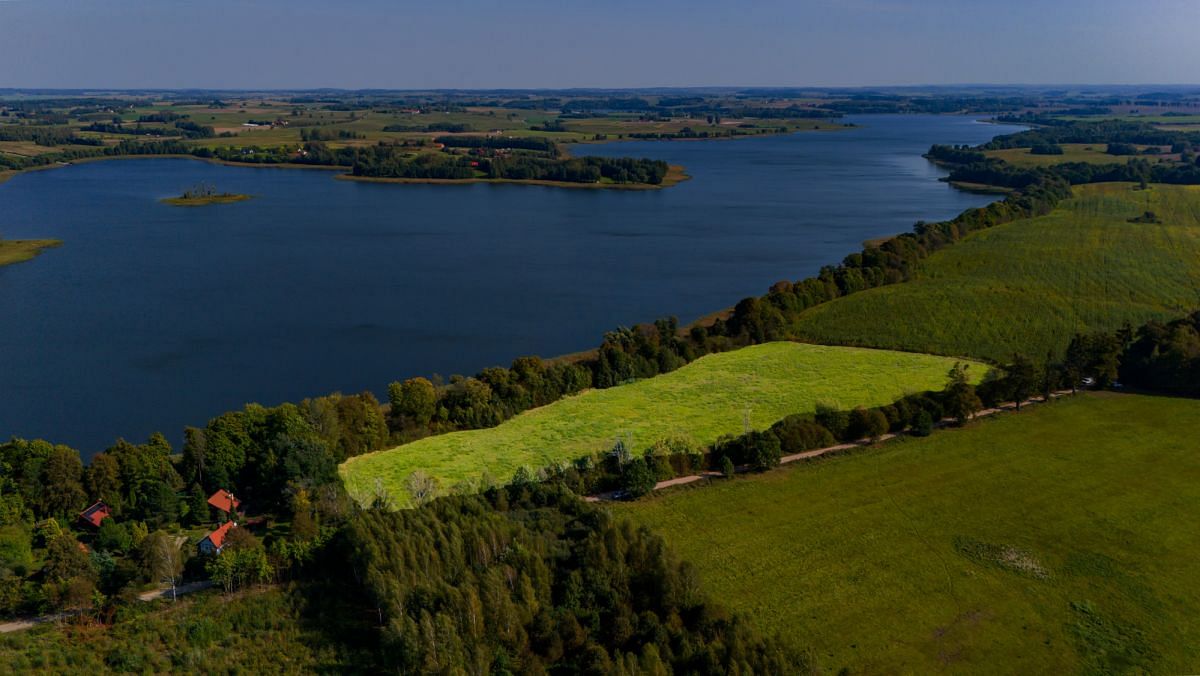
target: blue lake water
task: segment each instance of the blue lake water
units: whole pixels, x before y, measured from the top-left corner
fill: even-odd
[[[1017,129],[960,117],[870,116],[849,119],[862,127],[845,131],[706,142],[632,142],[574,148],[575,154],[644,155],[684,165],[694,179],[662,191],[575,190],[511,185],[446,186],[367,184],[336,180],[329,171],[223,167],[181,158],[99,162],[22,175],[0,186],[0,234],[7,238],[59,238],[65,244],[25,263],[0,268],[0,436],[41,437],[80,448],[86,458],[121,436],[138,441],[159,430],[177,443],[184,428],[253,400],[268,405],[336,391],[384,391],[387,382],[415,375],[467,373],[526,354],[555,355],[594,347],[605,330],[673,314],[688,321],[764,291],[777,280],[802,278],[860,248],[864,240],[909,229],[914,221],[946,218],[992,199],[955,190],[936,179],[945,174],[920,156],[932,143],[977,143]],[[256,198],[248,202],[193,208],[171,207],[158,201],[202,181]]]

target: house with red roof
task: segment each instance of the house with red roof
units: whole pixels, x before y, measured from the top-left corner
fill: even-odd
[[[109,506],[101,500],[98,500],[78,515],[78,520],[95,528],[99,528],[103,520],[112,516],[111,510]]]
[[[241,503],[230,491],[223,489],[219,489],[207,500],[208,504],[217,509],[230,515],[237,514]]]
[[[227,535],[232,529],[238,527],[234,521],[228,521],[215,530],[207,534],[198,544],[198,550],[201,555],[212,555],[219,554],[224,546]]]

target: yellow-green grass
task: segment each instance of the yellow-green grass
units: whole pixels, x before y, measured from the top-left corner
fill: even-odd
[[[1143,155],[1129,156],[1115,156],[1106,153],[1107,144],[1100,143],[1096,144],[1060,144],[1065,153],[1058,155],[1038,155],[1030,153],[1030,148],[1018,148],[984,151],[985,155],[991,158],[997,158],[1014,165],[1035,167],[1040,166],[1048,166],[1065,163],[1078,162],[1101,164],[1126,163],[1131,159],[1139,157],[1147,158]]]
[[[221,194],[196,197],[182,197],[164,198],[161,201],[167,204],[186,207],[233,203],[251,199],[251,195],[241,194]]]
[[[609,450],[619,438],[639,451],[668,436],[684,436],[699,444],[710,444],[723,434],[742,433],[746,425],[759,430],[792,413],[812,413],[819,402],[844,408],[886,404],[907,393],[942,388],[954,360],[927,355],[779,342],[706,356],[672,373],[610,389],[592,390],[522,414],[494,428],[453,433],[423,439],[403,446],[354,458],[341,466],[341,473],[351,493],[362,500],[373,497],[377,480],[397,502],[406,501],[405,478],[418,469],[438,478],[444,487],[480,476],[485,471],[498,480],[507,480],[522,466],[535,468]],[[975,377],[982,377],[986,368],[979,364],[972,370]]]
[[[1200,429],[1200,401],[1129,395],[1089,394],[944,432],[748,478],[685,489],[613,508],[616,514],[659,532],[682,558],[695,564],[703,588],[768,632],[809,649],[826,674],[847,667],[851,673],[1197,673],[1200,669],[1200,459],[1194,449]]]
[[[1145,191],[1128,184],[1097,184],[1075,188],[1075,196],[1046,216],[1013,222],[976,233],[926,259],[914,280],[855,294],[810,309],[801,316],[796,327],[797,337],[819,343],[856,345],[1003,360],[1019,351],[1041,360],[1050,350],[1060,354],[1076,331],[1114,330],[1127,321],[1137,325],[1153,318],[1173,318],[1200,308],[1200,187],[1156,185]],[[1153,224],[1127,222],[1148,209],[1155,212],[1162,222]]]
[[[0,240],[0,267],[29,260],[40,254],[44,249],[61,245],[62,241],[53,239],[44,239],[40,240]],[[8,178],[0,174],[0,180]]]

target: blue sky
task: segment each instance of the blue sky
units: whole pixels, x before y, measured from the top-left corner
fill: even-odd
[[[703,86],[707,85],[872,85],[984,83],[1197,83],[1200,79],[1200,0],[1007,0],[803,0],[799,1],[623,0],[443,0],[439,2],[351,0],[0,0],[0,87],[419,88]]]

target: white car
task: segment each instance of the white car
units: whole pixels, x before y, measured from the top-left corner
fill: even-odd
[[[1095,379],[1090,377],[1086,377],[1081,380],[1083,385],[1089,387],[1095,384]]]

